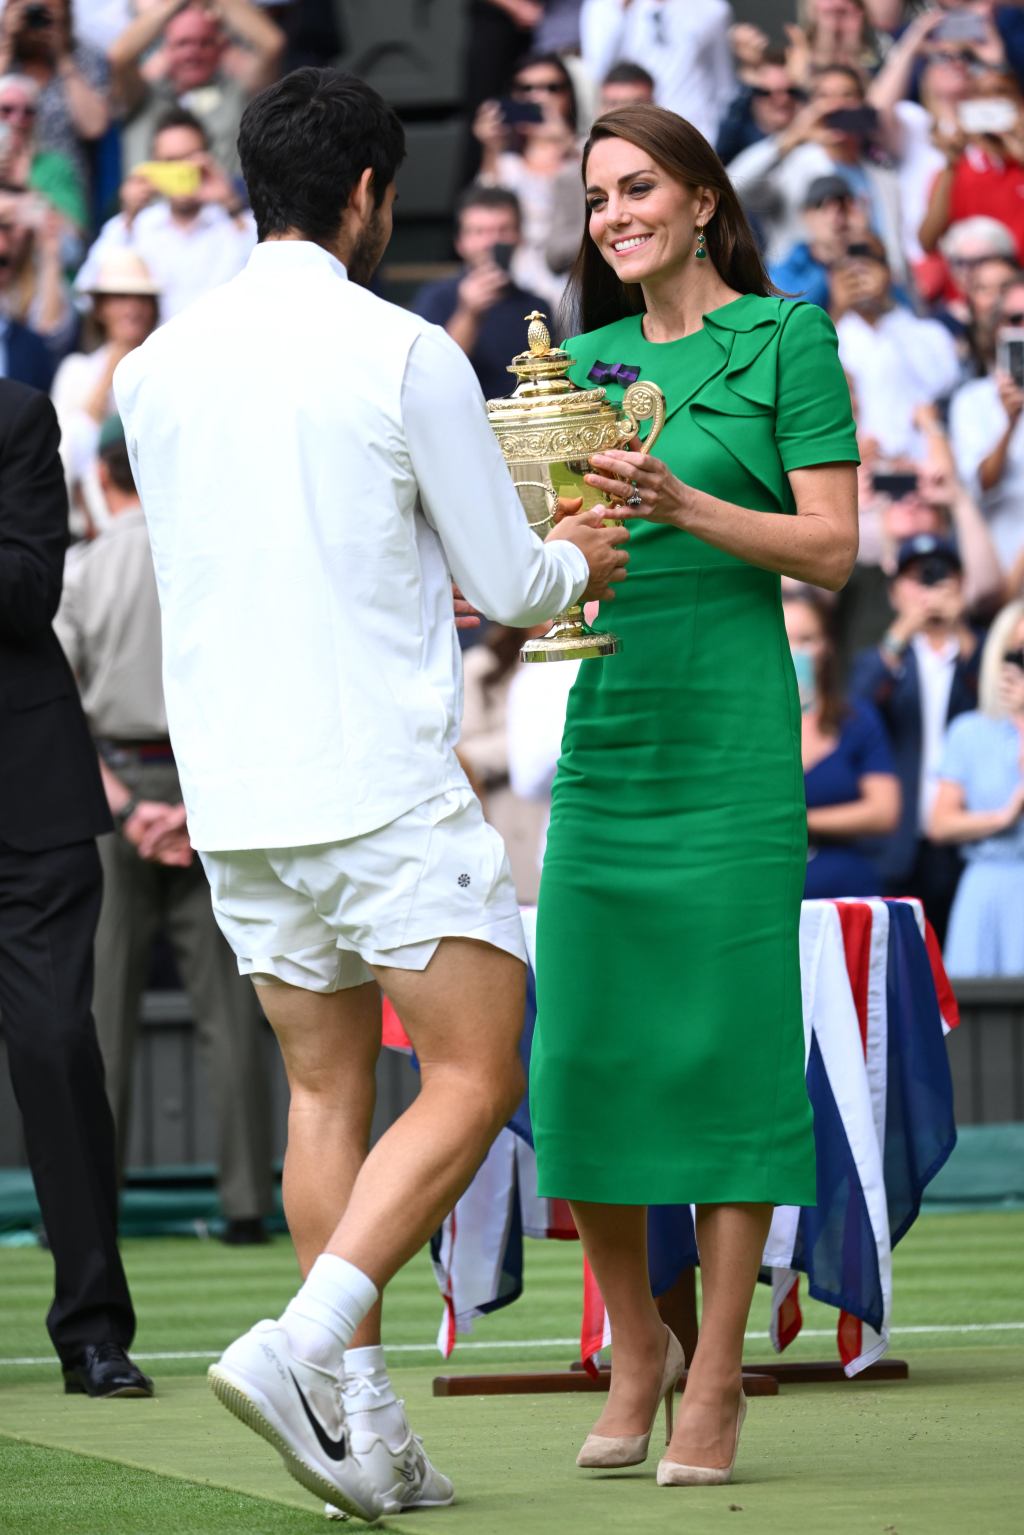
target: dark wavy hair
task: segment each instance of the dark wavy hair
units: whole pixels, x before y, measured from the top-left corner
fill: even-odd
[[[238,142],[241,165],[260,240],[293,229],[321,245],[335,237],[352,190],[367,169],[372,170],[373,197],[379,209],[405,155],[405,134],[396,113],[373,88],[354,76],[327,68],[306,67],[295,70],[260,93],[248,104],[242,116]]]
[[[673,112],[645,102],[610,110],[596,120],[583,151],[582,173],[585,186],[589,157],[595,145],[605,139],[621,138],[645,152],[673,179],[691,188],[706,187],[717,193],[717,209],[705,229],[707,254],[725,283],[742,294],[771,295],[778,292],[771,283],[749,223],[723,165],[712,146],[693,125]],[[581,247],[570,274],[562,309],[562,330],[567,336],[593,330],[628,316],[645,312],[641,286],[622,283],[589,236],[589,210]]]

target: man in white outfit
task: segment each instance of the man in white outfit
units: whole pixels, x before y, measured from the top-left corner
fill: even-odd
[[[450,1211],[523,1091],[517,1048],[524,1002],[525,948],[503,845],[487,826],[455,756],[462,684],[450,585],[453,575],[472,604],[500,622],[528,627],[579,598],[608,597],[625,572],[624,530],[603,528],[596,513],[565,519],[542,546],[528,530],[466,357],[444,332],[364,289],[390,237],[395,172],[405,149],[399,119],[367,85],[331,70],[299,69],[247,107],[238,145],[261,240],[243,273],[161,329],[118,367],[114,386],[151,536],[161,600],[166,704],[192,840],[210,878],[216,915],[279,1038],[292,1092],[283,1195],[305,1283],[277,1321],[258,1322],[209,1372],[219,1399],[280,1452],[291,1475],[348,1514],[364,1517],[452,1500],[451,1484],[432,1467],[394,1398],[379,1346],[379,1293]],[[380,1025],[379,987],[397,1008],[422,1064],[421,1095],[367,1156]]]

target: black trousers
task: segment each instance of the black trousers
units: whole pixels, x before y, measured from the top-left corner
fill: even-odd
[[[0,1026],[6,1041],[13,1089],[22,1115],[28,1158],[55,1268],[55,1297],[46,1322],[57,1354],[64,1358],[86,1343],[114,1342],[128,1348],[134,1335],[135,1317],[117,1245],[117,1178],[114,1128],[92,1014],[93,940],[100,907],[102,878],[94,841],[27,854],[0,844]]]
[[[940,945],[944,945],[952,906],[958,883],[964,868],[964,862],[957,848],[948,844],[937,844],[922,838],[918,843],[913,865],[906,879],[889,881],[886,893],[897,896],[914,896],[922,901],[926,915],[934,929]]]

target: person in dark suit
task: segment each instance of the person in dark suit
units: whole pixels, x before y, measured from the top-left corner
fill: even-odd
[[[898,828],[882,843],[877,861],[888,895],[919,896],[941,943],[944,937],[963,864],[955,846],[931,842],[924,833],[937,784],[946,725],[955,717],[977,707],[980,644],[966,623],[962,565],[955,543],[933,534],[920,534],[902,543],[889,593],[895,617],[879,646],[862,652],[854,660],[850,682],[851,693],[876,705],[887,727],[902,792],[902,810]]]
[[[28,327],[16,321],[0,316],[0,376],[25,384],[47,394],[51,387],[55,371],[54,358],[42,337]]]
[[[152,1385],[125,1353],[134,1335],[134,1313],[117,1246],[117,1183],[114,1130],[91,1010],[93,940],[101,900],[101,876],[95,837],[111,828],[96,757],[68,665],[51,626],[59,601],[67,536],[67,503],[56,416],[46,396],[6,378],[0,381],[0,1029],[5,1037],[14,1092],[22,1114],[27,1152],[55,1270],[55,1297],[46,1322],[63,1367],[66,1391],[99,1396],[152,1394]]]

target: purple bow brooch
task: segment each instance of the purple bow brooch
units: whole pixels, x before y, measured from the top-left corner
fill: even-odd
[[[588,374],[588,380],[598,385],[617,384],[628,387],[638,379],[641,369],[624,363],[614,363],[610,364],[597,360]]]

